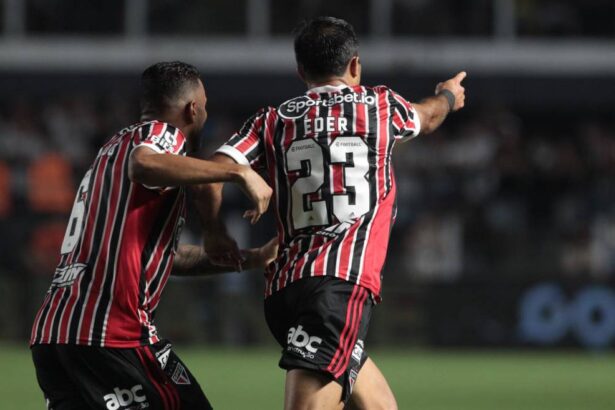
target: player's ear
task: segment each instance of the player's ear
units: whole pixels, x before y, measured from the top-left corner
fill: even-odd
[[[360,78],[361,74],[361,66],[360,59],[358,55],[354,55],[356,56],[352,57],[349,63],[348,69],[352,78]]]
[[[185,111],[185,115],[187,123],[193,123],[195,122],[198,115],[198,109],[196,101],[193,100],[186,104]]]

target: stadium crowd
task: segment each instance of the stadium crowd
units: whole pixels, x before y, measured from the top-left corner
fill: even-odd
[[[474,108],[460,121],[451,123],[434,134],[397,146],[394,160],[398,186],[398,212],[385,272],[384,293],[391,284],[407,285],[493,276],[516,278],[525,276],[607,278],[615,273],[615,212],[610,205],[615,201],[615,124],[604,118],[571,121],[568,116],[541,122],[535,113],[516,115],[513,110],[501,108]],[[115,131],[137,119],[137,102],[108,95],[98,99],[88,95],[67,95],[43,102],[35,98],[23,97],[0,106],[0,269],[3,279],[4,303],[15,309],[30,310],[41,302],[34,295],[40,295],[54,270],[68,215],[71,209],[78,180],[90,163],[98,146]],[[241,125],[243,114],[228,112],[213,112],[205,130],[203,150],[210,153]],[[227,275],[218,284],[219,288],[204,290],[212,294],[221,290],[227,294],[260,296],[262,283],[259,276]],[[240,243],[245,246],[259,244],[273,234],[273,223],[265,219],[255,231],[242,222],[232,223]],[[238,218],[247,205],[242,202],[242,196],[231,194],[229,206],[225,207],[229,218]],[[225,313],[239,318],[260,312],[246,312],[230,297],[225,299]],[[190,219],[184,240],[197,241],[198,224]],[[227,326],[230,340],[247,337],[235,326]],[[21,294],[11,291],[10,282],[26,282]],[[199,315],[216,320],[204,307]],[[12,335],[11,327],[5,319],[4,331]],[[247,334],[267,332],[261,329]]]

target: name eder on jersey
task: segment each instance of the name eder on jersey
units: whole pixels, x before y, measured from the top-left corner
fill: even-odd
[[[337,104],[347,103],[364,104],[372,105],[376,103],[376,98],[373,96],[367,95],[363,93],[348,93],[346,94],[337,94],[329,98],[323,99],[313,99],[307,96],[302,96],[291,99],[281,105],[278,110],[281,116],[288,119],[292,119],[300,117],[306,113],[308,109],[315,106],[330,107]]]

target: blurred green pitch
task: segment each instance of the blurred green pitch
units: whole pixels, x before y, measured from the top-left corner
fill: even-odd
[[[400,409],[436,410],[496,410],[598,410],[615,409],[615,354],[592,354],[573,352],[537,352],[451,351],[382,349],[370,353],[386,375],[397,397]],[[213,348],[188,348],[176,345],[176,350],[194,373],[217,410],[236,410],[241,409],[260,410],[281,409],[284,373],[277,366],[278,355],[277,351],[256,349],[236,350]],[[28,349],[3,343],[0,347],[0,365],[2,382],[0,386],[0,410],[44,409],[44,401],[37,387]]]

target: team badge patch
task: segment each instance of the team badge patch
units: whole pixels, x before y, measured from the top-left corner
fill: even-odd
[[[172,380],[176,383],[174,384],[183,385],[189,385],[191,384],[190,379],[186,370],[182,364],[178,362],[174,372],[172,376]]]

